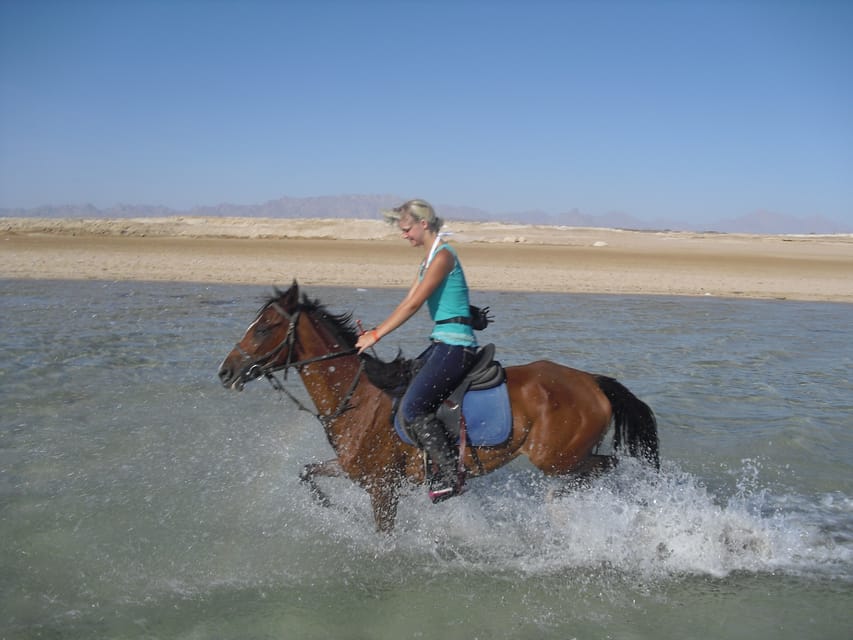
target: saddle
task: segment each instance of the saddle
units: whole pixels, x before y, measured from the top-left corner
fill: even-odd
[[[444,401],[436,411],[436,417],[442,421],[451,437],[459,438],[463,420],[462,407],[465,394],[469,391],[479,391],[491,389],[500,386],[505,380],[505,372],[501,364],[494,359],[495,345],[491,343],[482,347],[477,353],[477,359],[464,380]]]
[[[506,376],[503,366],[494,359],[495,344],[488,344],[479,349],[475,362],[462,382],[443,402],[436,411],[436,417],[442,421],[451,439],[462,443],[468,441],[474,446],[495,446],[504,442],[508,438],[511,428],[511,414],[506,386]],[[415,439],[405,426],[405,421],[399,410],[400,398],[396,398],[392,413],[394,426],[399,436],[408,444],[413,444]],[[466,422],[467,414],[471,429]],[[465,410],[463,414],[463,399]]]

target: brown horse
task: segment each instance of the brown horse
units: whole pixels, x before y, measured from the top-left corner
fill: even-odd
[[[277,371],[296,369],[315,405],[329,441],[337,457],[327,462],[306,466],[301,477],[323,503],[325,499],[314,481],[314,476],[346,476],[369,492],[377,530],[388,532],[393,528],[400,489],[405,479],[418,483],[425,481],[423,465],[418,449],[403,443],[391,425],[392,397],[373,384],[365,368],[399,367],[398,363],[383,363],[368,355],[357,356],[354,346],[359,334],[348,315],[333,315],[319,302],[300,297],[296,281],[287,291],[279,291],[263,306],[245,334],[220,365],[219,376],[224,387],[241,390],[247,382],[265,376]],[[485,475],[523,454],[547,475],[583,474],[612,466],[613,457],[593,455],[612,422],[615,427],[614,450],[627,443],[628,453],[658,467],[658,441],[656,421],[652,410],[617,381],[545,361],[505,368],[513,421],[510,439],[502,446],[468,448],[462,458],[470,476]]]

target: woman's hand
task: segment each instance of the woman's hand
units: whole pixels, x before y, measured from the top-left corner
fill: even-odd
[[[358,339],[356,345],[359,354],[379,342],[379,336],[376,329],[371,329],[361,334]]]

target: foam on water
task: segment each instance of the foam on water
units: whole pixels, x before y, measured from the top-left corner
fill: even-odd
[[[351,504],[345,511],[312,509],[311,516],[329,536],[347,538],[354,549],[373,554],[418,554],[432,556],[448,571],[463,566],[483,570],[546,574],[577,570],[611,570],[639,575],[642,579],[656,581],[688,575],[723,577],[735,572],[821,576],[853,581],[853,501],[840,494],[811,497],[789,494],[775,495],[758,483],[754,461],[745,461],[738,492],[727,497],[712,494],[699,479],[666,462],[658,475],[628,459],[614,472],[596,479],[590,486],[557,496],[548,495],[554,484],[519,466],[470,483],[471,490],[462,497],[440,505],[430,505],[419,488],[401,501],[398,528],[393,537],[378,544],[367,512],[353,521],[353,511],[368,510],[366,501],[337,485],[335,500]]]

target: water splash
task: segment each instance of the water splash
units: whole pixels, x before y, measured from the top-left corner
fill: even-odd
[[[737,479],[737,490],[730,496],[715,495],[695,476],[681,470],[676,463],[666,463],[659,475],[628,459],[615,472],[595,480],[590,486],[555,497],[550,493],[555,485],[530,470],[515,468],[471,483],[471,490],[463,497],[438,506],[430,505],[419,488],[402,500],[396,536],[378,543],[368,517],[352,519],[352,514],[368,507],[353,486],[336,497],[349,502],[349,509],[314,513],[326,532],[363,553],[417,556],[436,563],[436,571],[460,569],[547,575],[571,571],[614,572],[656,581],[692,575],[721,578],[737,572],[829,577],[853,581],[853,521],[850,497],[830,494],[814,500],[793,494],[777,495],[761,484],[759,465],[747,460]]]

